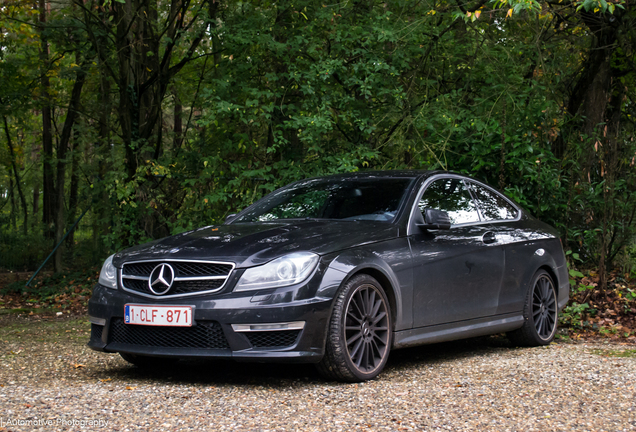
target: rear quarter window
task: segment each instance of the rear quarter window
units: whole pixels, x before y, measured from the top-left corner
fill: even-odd
[[[512,204],[499,194],[487,188],[475,183],[470,182],[470,187],[474,195],[482,215],[483,220],[487,221],[504,220],[513,220],[517,218],[519,214],[519,210],[515,208]]]

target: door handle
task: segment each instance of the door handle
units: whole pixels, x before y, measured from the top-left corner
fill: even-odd
[[[486,232],[482,237],[482,240],[484,244],[490,244],[495,243],[497,242],[497,238],[495,234],[494,233],[489,231],[490,232]]]

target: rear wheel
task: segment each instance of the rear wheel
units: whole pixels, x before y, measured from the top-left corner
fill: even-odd
[[[392,324],[389,303],[386,295],[377,280],[370,276],[362,274],[353,277],[338,294],[329,326],[324,358],[317,366],[320,373],[326,378],[350,382],[358,382],[372,379],[378,376],[386,364],[389,354],[392,338]]]
[[[547,345],[553,340],[556,333],[558,313],[556,291],[554,283],[549,274],[545,270],[540,270],[535,275],[527,295],[524,307],[524,325],[519,329],[508,333],[508,337],[516,344],[526,346],[534,346]]]

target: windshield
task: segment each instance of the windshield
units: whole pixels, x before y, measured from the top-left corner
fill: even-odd
[[[366,220],[390,222],[394,219],[410,185],[414,178],[353,178],[341,179],[325,178],[305,181],[288,186],[269,195],[257,202],[233,222],[263,222],[284,219],[311,218],[349,220]]]

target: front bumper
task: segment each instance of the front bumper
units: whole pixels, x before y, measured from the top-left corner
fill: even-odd
[[[316,297],[299,299],[298,292],[306,291],[305,287],[289,287],[254,293],[231,293],[164,300],[145,298],[119,290],[110,289],[98,284],[94,289],[88,308],[89,318],[92,324],[91,338],[88,345],[92,349],[104,352],[119,352],[160,357],[198,358],[205,357],[229,358],[241,361],[318,363],[323,355],[328,324],[333,300],[329,298]],[[124,324],[124,305],[130,304],[193,306],[194,320],[192,327],[180,328]]]

